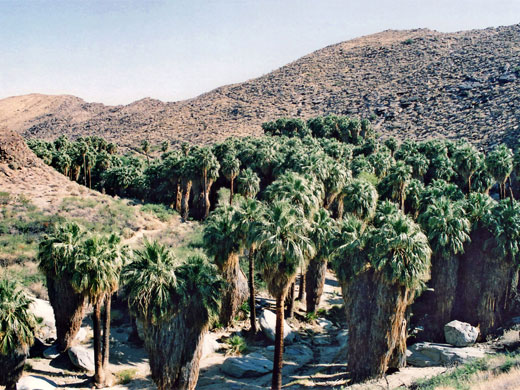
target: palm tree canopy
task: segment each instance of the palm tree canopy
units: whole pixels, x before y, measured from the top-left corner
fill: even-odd
[[[512,150],[505,145],[502,144],[493,150],[487,155],[485,160],[487,168],[491,174],[497,182],[502,183],[507,179],[513,170],[513,154]]]
[[[419,218],[419,222],[428,237],[431,247],[436,254],[447,257],[454,254],[464,253],[464,243],[470,240],[469,234],[471,231],[471,225],[469,220],[466,215],[462,202],[452,202],[446,198],[440,198],[428,206],[426,210]]]
[[[342,191],[344,202],[344,209],[346,212],[350,212],[354,214],[359,218],[363,220],[370,220],[374,214],[377,206],[378,194],[376,188],[370,183],[364,180],[358,179],[353,179],[346,184]]]
[[[281,176],[265,189],[265,197],[271,201],[286,200],[292,204],[300,207],[307,218],[309,218],[320,205],[321,197],[321,191],[315,187],[317,187],[315,182],[313,183],[310,179],[293,172],[288,172]]]
[[[86,234],[77,223],[67,223],[62,225],[58,225],[54,227],[51,233],[40,242],[38,256],[40,269],[45,275],[60,278],[67,274],[69,263],[74,263],[81,251],[81,248],[86,237]]]
[[[314,214],[310,227],[310,238],[313,243],[316,250],[315,257],[322,258],[328,258],[334,248],[334,239],[336,235],[336,225],[335,220],[331,218],[330,214],[326,209],[322,208]]]
[[[260,229],[265,219],[266,213],[266,208],[263,203],[255,199],[243,199],[238,203],[234,209],[234,213],[233,217],[237,227],[241,240],[243,240],[243,244],[250,246],[254,243],[257,243],[259,239]]]
[[[165,246],[156,241],[152,242],[145,241],[142,249],[134,251],[132,261],[123,268],[122,275],[123,282],[128,296],[129,307],[133,314],[146,319],[152,323],[157,323],[168,317],[176,310],[178,303],[182,298],[179,294],[177,277],[175,271],[178,262],[171,251]]]
[[[411,288],[421,288],[429,278],[431,251],[427,238],[418,225],[400,211],[395,215],[389,217],[379,229],[374,229],[368,240],[367,247],[369,251],[368,256],[371,266],[382,273],[388,283],[397,284]]]
[[[222,160],[221,167],[222,172],[225,177],[229,180],[234,179],[239,174],[240,170],[240,161],[233,155],[228,155]]]
[[[0,354],[5,356],[10,354],[20,347],[25,349],[33,343],[36,324],[36,319],[29,309],[31,301],[23,291],[16,283],[3,278],[0,282]]]
[[[260,190],[260,180],[257,174],[252,170],[252,169],[248,168],[241,171],[238,176],[237,180],[238,186],[238,192],[242,195],[246,197],[255,197]]]
[[[335,238],[335,244],[336,248],[333,252],[332,265],[339,279],[344,282],[347,282],[356,276],[363,270],[368,262],[365,249],[366,241],[370,234],[371,226],[367,228],[365,223],[352,214],[346,214],[338,227]]]
[[[493,235],[496,241],[497,245],[495,249],[500,256],[511,256],[517,265],[520,264],[520,205],[518,201],[507,199],[496,203],[491,212],[483,217],[483,224]]]
[[[113,233],[109,236],[93,236],[86,239],[83,243],[81,251],[75,262],[68,264],[68,272],[72,275],[71,280],[71,284],[76,291],[85,295],[94,303],[106,294],[111,294],[118,289],[121,270],[126,260],[126,249],[121,247],[121,240],[119,236]]]
[[[464,203],[465,208],[467,216],[472,226],[474,230],[480,222],[489,214],[490,214],[495,202],[489,195],[480,193],[470,193]]]
[[[206,220],[204,225],[203,236],[204,245],[207,253],[214,258],[217,265],[221,268],[226,262],[230,254],[239,252],[242,244],[238,222],[235,216],[236,209],[231,206],[220,206],[213,211]]]
[[[274,296],[280,296],[286,289],[295,276],[299,267],[310,257],[314,256],[314,248],[308,235],[309,231],[309,225],[302,212],[299,208],[295,207],[287,201],[276,201],[269,208],[266,216],[266,220],[261,229],[261,235],[258,260],[259,266],[263,271],[269,292]]]

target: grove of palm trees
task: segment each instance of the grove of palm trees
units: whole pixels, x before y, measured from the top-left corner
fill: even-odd
[[[260,337],[256,317],[259,289],[270,296],[276,319],[271,389],[283,388],[285,319],[294,317],[297,280],[308,318],[315,316],[321,300],[327,272],[332,272],[339,282],[348,338],[345,366],[350,383],[383,377],[387,372],[404,367],[411,332],[416,340],[444,342],[444,324],[456,319],[480,328],[479,341],[495,337],[510,319],[520,314],[518,275],[520,260],[520,153],[503,144],[485,153],[468,143],[433,139],[422,142],[380,139],[368,120],[330,115],[307,120],[284,118],[263,124],[264,137],[231,138],[212,146],[181,145],[170,150],[167,143],[155,148],[146,141],[135,154],[117,155],[117,146],[94,136],[71,141],[62,136],[51,142],[32,139],[27,142],[37,156],[69,178],[91,188],[140,203],[159,203],[177,211],[182,221],[200,221],[202,232],[200,252],[179,256],[163,242],[146,240],[138,249],[130,250],[118,235],[95,235],[74,223],[58,224],[40,243],[38,257],[54,311],[57,333],[56,345],[60,353],[69,349],[89,306],[93,311],[95,367],[94,384],[99,387],[107,386],[112,296],[124,301],[143,332],[153,380],[158,389],[196,389],[204,335],[213,327],[232,327],[242,306],[249,305],[249,320],[242,332],[251,340]],[[10,307],[8,296],[21,294],[18,288],[3,280],[0,284],[0,361],[22,361],[31,342],[33,323],[24,297]],[[9,387],[13,379],[0,376]]]

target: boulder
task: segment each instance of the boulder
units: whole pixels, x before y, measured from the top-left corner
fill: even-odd
[[[57,345],[53,345],[43,351],[43,356],[48,359],[53,359],[59,356],[60,354],[58,350]]]
[[[68,350],[68,354],[72,364],[76,367],[82,370],[87,371],[94,371],[95,369],[94,357],[94,353],[92,349],[88,349],[80,346],[73,346]]]
[[[32,345],[29,350],[29,356],[32,358],[38,357],[39,358],[43,357],[44,352],[48,347],[43,341],[36,337],[34,338],[34,342]]]
[[[57,384],[46,378],[38,376],[23,376],[18,382],[16,386],[16,390],[53,390],[57,388]]]
[[[74,340],[80,343],[84,342],[87,339],[88,335],[87,329],[83,327],[81,327],[75,337]]]
[[[468,323],[455,320],[448,323],[444,326],[444,333],[446,342],[454,346],[463,347],[471,345],[475,343],[479,334],[478,328],[472,326]]]
[[[341,349],[346,348],[348,344],[348,336],[349,338],[348,330],[344,329],[341,329],[336,336],[336,341],[338,345],[339,345]]]
[[[485,356],[485,352],[473,347],[466,347],[464,348],[456,347],[446,344],[440,344],[424,342],[425,343],[417,343],[409,347],[406,354],[407,358],[407,363],[413,366],[421,367],[442,366],[450,366],[456,364],[463,364],[475,359],[483,358]]]
[[[263,310],[259,317],[259,323],[262,330],[266,337],[270,340],[274,342],[275,341],[276,327],[276,314],[271,311],[267,310]],[[284,319],[284,344],[290,344],[293,342],[295,335],[292,329],[288,323]]]
[[[273,362],[262,355],[258,353],[252,353],[245,356],[235,357],[230,357],[225,360],[221,368],[223,372],[236,378],[255,377],[264,375],[272,371],[273,367]]]
[[[41,299],[33,298],[33,302],[30,304],[29,309],[36,317],[41,319],[38,328],[37,333],[41,339],[45,340],[47,339],[56,338],[56,331],[54,313],[52,307],[48,301]]]

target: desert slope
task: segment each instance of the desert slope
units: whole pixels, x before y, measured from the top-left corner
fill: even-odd
[[[520,24],[510,26],[452,33],[441,33],[425,29],[401,31],[387,31],[325,47],[264,76],[238,84],[224,86],[189,100],[167,103],[148,98],[123,106],[105,106],[99,103],[88,103],[71,96],[26,95],[0,100],[0,128],[11,129],[27,137],[53,138],[61,133],[76,137],[82,135],[99,135],[127,146],[137,145],[141,139],[149,139],[153,144],[161,141],[207,143],[231,136],[260,135],[260,123],[282,116],[299,116],[305,118],[329,113],[370,117],[380,133],[405,138],[425,139],[430,137],[465,138],[483,147],[488,147],[501,141],[514,142],[520,134]]]

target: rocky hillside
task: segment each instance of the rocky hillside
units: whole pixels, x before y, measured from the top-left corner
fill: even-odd
[[[136,145],[145,138],[153,144],[164,140],[206,143],[232,136],[261,135],[260,123],[282,116],[299,116],[304,118],[331,113],[369,117],[381,134],[422,139],[430,137],[465,138],[483,147],[488,147],[504,140],[514,142],[520,134],[520,24],[511,26],[453,33],[441,33],[429,30],[387,31],[326,47],[266,75],[243,83],[221,87],[193,99],[170,103],[147,98],[125,106],[107,106],[97,103],[89,103],[72,96],[27,95],[0,100],[0,126],[14,130],[27,137],[53,138],[63,133],[73,137],[84,135],[99,135],[127,146]]]

